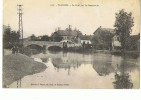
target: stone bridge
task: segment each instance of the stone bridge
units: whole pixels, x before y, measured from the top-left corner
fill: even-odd
[[[42,47],[45,46],[46,48],[47,49],[52,46],[57,46],[63,48],[63,44],[61,42],[57,42],[43,41],[24,41],[23,44],[24,48],[25,47],[32,45],[37,45]]]

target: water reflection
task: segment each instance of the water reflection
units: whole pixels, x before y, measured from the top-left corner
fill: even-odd
[[[56,70],[56,67],[58,72],[59,72],[59,69],[64,69],[68,71],[68,75],[70,75],[70,68],[73,68],[74,70],[80,66],[81,65],[81,61],[80,61],[76,59],[72,59],[68,58],[68,53],[63,53],[62,57],[60,58],[52,58],[52,63]]]
[[[115,69],[113,65],[114,65],[112,62],[113,57],[110,55],[104,56],[106,55],[100,55],[102,56],[97,56],[93,58],[93,66],[94,70],[98,73],[99,76],[104,76],[108,75],[113,72],[114,72]]]
[[[114,78],[115,76],[115,81],[113,83],[115,89],[129,89],[133,88],[133,84],[131,79],[130,76],[129,72],[132,71],[132,70],[134,66],[133,65],[126,62],[127,57],[126,59],[124,56],[124,60],[121,61],[120,66],[117,64],[117,69],[119,70],[116,70],[115,74]]]
[[[113,83],[115,89],[129,89],[133,88],[133,84],[131,78],[130,80],[130,76],[129,73],[115,73],[115,81]]]
[[[31,86],[31,83],[39,83],[37,82],[44,83],[55,83],[53,84],[60,83],[66,83],[70,86],[65,88],[114,88],[120,89],[125,88],[138,88],[139,86],[138,82],[139,78],[138,74],[139,72],[139,59],[124,58],[120,56],[116,56],[109,54],[96,53],[88,54],[73,53],[67,52],[52,52],[46,51],[46,53],[37,54],[32,56],[33,57],[35,61],[41,62],[47,65],[48,67],[44,72],[38,73],[34,75],[27,76],[23,79],[22,80],[22,86],[24,87],[29,86],[27,87],[33,87],[33,85]],[[50,88],[49,86],[45,86],[45,87],[40,86],[40,87],[45,88]],[[38,86],[34,85],[34,87],[39,87],[39,84]],[[63,88],[65,87],[59,87],[59,88]],[[27,86],[27,82],[29,83]],[[54,88],[58,88],[58,87],[54,87]]]

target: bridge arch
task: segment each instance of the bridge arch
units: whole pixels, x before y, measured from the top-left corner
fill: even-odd
[[[44,48],[42,46],[35,44],[32,44],[25,46],[31,49],[42,50]]]
[[[23,46],[26,47],[30,45],[37,45],[46,49],[48,49],[48,47],[50,47],[55,46],[56,48],[56,46],[62,48],[62,44],[60,42],[56,42],[44,41],[24,41]]]

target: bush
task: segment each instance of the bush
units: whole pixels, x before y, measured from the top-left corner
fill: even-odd
[[[30,56],[31,56],[32,52],[32,50],[30,48],[26,47],[25,48],[23,47],[19,49],[19,52],[25,55]]]

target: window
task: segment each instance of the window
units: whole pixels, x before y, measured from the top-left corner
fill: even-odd
[[[117,37],[117,41],[121,40],[119,39],[121,38]]]

